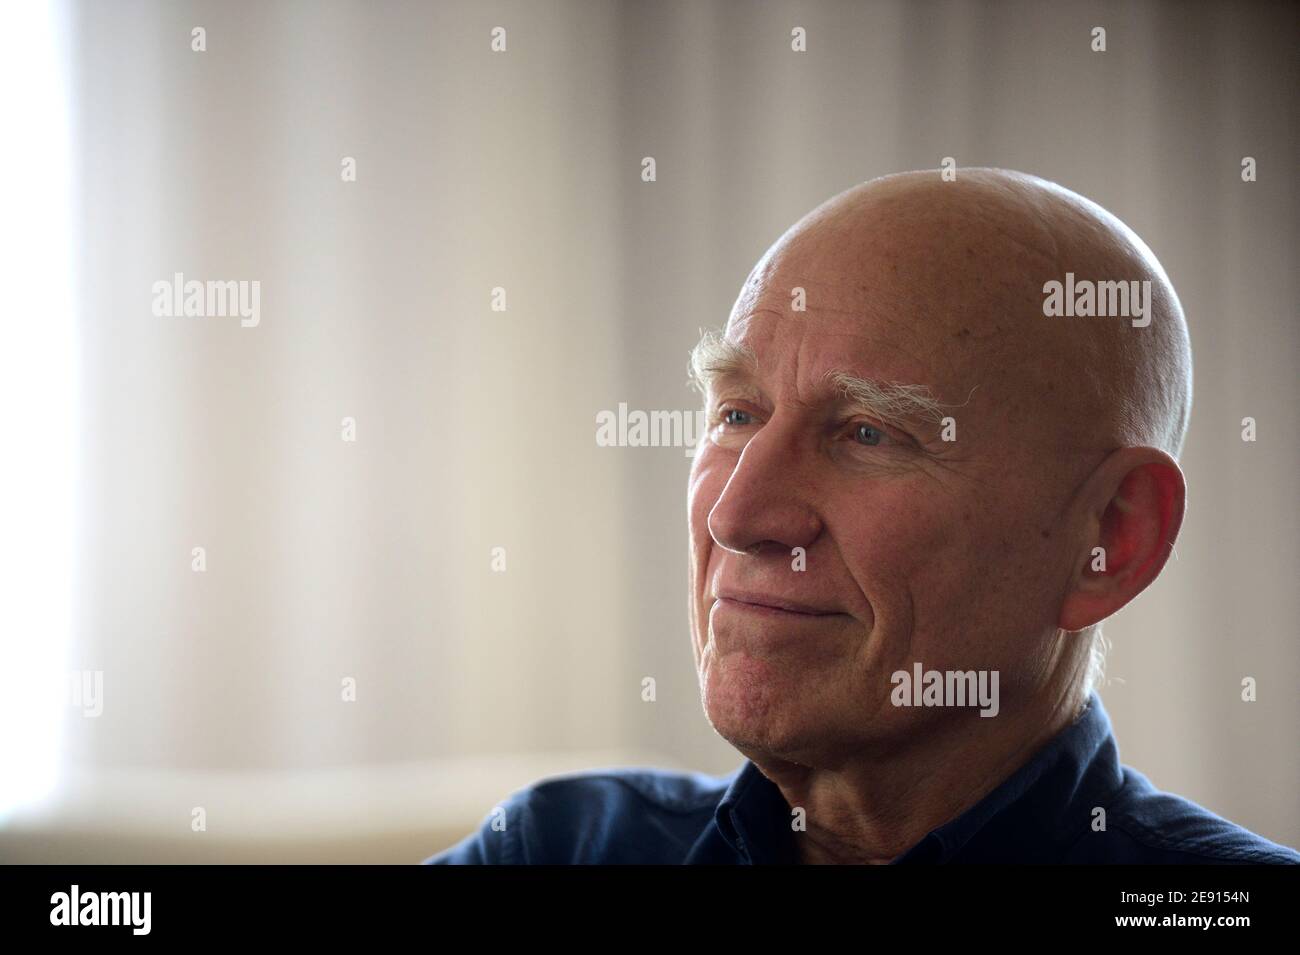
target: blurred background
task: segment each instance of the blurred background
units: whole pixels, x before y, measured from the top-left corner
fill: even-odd
[[[1149,591],[1105,627],[1113,644],[1102,694],[1126,761],[1166,787],[1274,840],[1300,846],[1296,463],[1297,9],[1296,3],[562,2],[144,2],[29,4],[14,12],[3,44],[6,97],[27,138],[6,148],[10,308],[2,392],[13,459],[6,480],[0,778],[0,860],[12,862],[419,861],[466,835],[505,794],[552,772],[637,764],[728,773],[742,761],[703,719],[688,642],[684,449],[597,446],[596,414],[619,408],[694,411],[685,368],[700,329],[721,326],[750,267],[783,230],[824,199],[878,174],[957,163],[1015,168],[1061,182],[1118,214],[1154,248],[1183,299],[1195,349],[1195,407],[1183,458],[1191,499],[1176,558]],[[260,282],[260,319],[155,316],[152,284],[175,276]],[[1242,678],[1258,680],[1258,702],[1241,703]],[[1241,440],[1245,416],[1257,420],[1257,441]]]

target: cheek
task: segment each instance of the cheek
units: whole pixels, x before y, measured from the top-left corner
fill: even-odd
[[[687,508],[690,558],[692,624],[698,644],[707,630],[707,616],[710,606],[701,599],[708,580],[710,563],[714,556],[714,544],[708,526],[708,518],[724,488],[731,470],[718,460],[718,448],[707,443],[697,454],[692,466],[688,490]]]
[[[916,489],[904,498],[876,502],[880,512],[895,515],[872,533],[867,529],[856,530],[860,543],[849,568],[874,604],[878,604],[878,618],[883,626],[910,631],[908,641],[912,654],[938,661],[960,646],[979,653],[991,652],[1014,635],[1036,630],[1051,612],[1049,587],[1043,583],[1053,572],[1053,563],[1028,500],[1001,492],[997,498],[981,497],[958,498],[936,495],[931,487],[928,495]]]
[[[936,493],[933,485],[919,484],[875,493],[865,500],[859,495],[839,513],[854,514],[853,520],[838,523],[835,534],[849,573],[871,606],[874,628],[893,634],[908,644],[932,630],[948,631],[950,621],[966,615],[977,598],[981,572],[994,548],[985,538],[996,523],[983,509]]]
[[[875,493],[868,497],[858,496],[839,505],[835,511],[852,518],[837,522],[835,533],[850,570],[865,583],[875,580],[905,580],[917,569],[932,563],[938,556],[959,549],[968,537],[963,523],[961,510],[932,495],[928,497],[919,490],[891,489],[889,493]]]

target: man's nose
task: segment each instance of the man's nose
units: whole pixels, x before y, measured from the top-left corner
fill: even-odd
[[[793,427],[793,422],[779,422],[775,415],[743,448],[731,475],[709,515],[708,524],[712,539],[724,549],[739,553],[759,553],[765,550],[789,552],[796,547],[809,548],[820,534],[823,526],[813,500],[815,490],[810,467],[815,450]]]

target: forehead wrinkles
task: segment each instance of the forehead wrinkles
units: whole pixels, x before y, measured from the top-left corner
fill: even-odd
[[[916,360],[909,351],[889,341],[871,335],[853,322],[825,322],[825,316],[779,315],[765,308],[742,317],[728,325],[726,339],[749,348],[756,360],[757,383],[771,400],[804,405],[842,397],[842,390],[829,377],[832,372],[844,372],[884,384],[904,383],[931,386],[935,378],[934,369]]]
[[[844,271],[826,270],[833,257],[829,252],[818,259],[821,265],[801,263],[795,256],[782,256],[780,266],[769,266],[751,277],[736,302],[727,325],[727,337],[737,341],[744,337],[752,344],[777,342],[794,333],[816,342],[826,333],[842,338],[842,342],[886,356],[893,365],[906,358],[921,371],[924,367],[923,356],[933,363],[935,339],[942,334],[942,317],[925,288],[906,288],[898,282],[897,270],[889,263],[853,258],[839,266]],[[798,291],[803,311],[793,311]]]
[[[908,267],[898,255],[871,247],[854,254],[828,249],[810,257],[821,247],[811,247],[807,239],[796,249],[768,259],[749,277],[732,310],[728,328],[765,314],[777,319],[804,320],[844,333],[868,332],[897,346],[912,348],[927,338],[941,334],[948,312],[935,294],[936,281],[911,281]],[[804,311],[793,311],[797,292]]]
[[[827,370],[841,370],[874,380],[926,384],[941,401],[961,403],[970,413],[971,388],[1003,390],[1009,383],[998,380],[999,354],[1006,345],[1001,308],[985,294],[971,294],[971,275],[960,269],[939,275],[917,270],[914,254],[886,236],[857,236],[853,242],[824,235],[806,235],[765,255],[749,276],[734,305],[725,334],[728,339],[748,345],[757,355],[767,391],[780,387],[794,400],[807,393]],[[805,312],[792,311],[795,289],[803,289]]]

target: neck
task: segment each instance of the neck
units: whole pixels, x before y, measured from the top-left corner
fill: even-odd
[[[788,804],[805,808],[806,831],[795,834],[801,863],[831,863],[880,864],[891,863],[935,829],[970,809],[1033,757],[1038,750],[1075,720],[1088,699],[1080,686],[1072,691],[1035,697],[1025,706],[1006,709],[995,719],[958,719],[959,713],[940,728],[927,732],[904,748],[864,754],[831,769],[755,760],[780,789]]]

